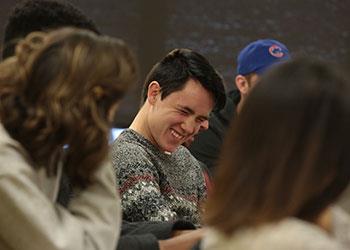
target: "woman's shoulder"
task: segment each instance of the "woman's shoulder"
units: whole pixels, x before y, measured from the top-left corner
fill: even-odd
[[[0,176],[11,174],[15,175],[21,172],[28,172],[26,171],[33,172],[32,168],[30,167],[31,161],[29,156],[19,142],[10,137],[5,128],[0,124],[0,163],[1,161],[0,168]]]
[[[338,242],[347,247],[347,249],[350,249],[350,216],[347,211],[346,211],[339,206],[334,206],[331,208],[332,218],[332,229],[334,236]]]
[[[203,242],[203,250],[208,250],[212,249],[219,250],[244,250],[258,250],[262,249],[277,250],[292,250],[296,249],[301,250],[342,250],[344,249],[337,241],[316,225],[293,218],[288,218],[279,222],[268,224],[258,227],[241,229],[229,236],[212,229],[208,230],[207,234]]]

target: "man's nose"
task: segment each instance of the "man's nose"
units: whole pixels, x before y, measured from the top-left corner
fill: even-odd
[[[200,129],[198,130],[202,131],[207,130],[209,127],[209,122],[210,121],[206,120],[202,122],[200,126]]]
[[[199,127],[194,120],[195,119],[188,118],[186,119],[181,123],[181,127],[187,135],[188,134],[192,134],[196,133],[199,129]]]

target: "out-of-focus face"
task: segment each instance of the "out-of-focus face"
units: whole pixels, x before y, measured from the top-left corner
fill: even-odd
[[[246,99],[249,94],[259,81],[260,77],[259,75],[255,73],[252,73],[247,76],[240,75],[236,76],[235,81],[237,87],[240,92],[241,96],[241,98],[237,108],[237,112],[239,113],[243,106]]]
[[[119,101],[118,101],[114,103],[108,111],[107,116],[107,121],[111,124],[112,124],[115,118],[116,113],[119,107]]]
[[[260,78],[258,74],[252,74],[249,78],[248,80],[247,78],[249,88],[247,94],[249,94],[249,93],[256,85]]]
[[[167,152],[173,152],[182,144],[192,138],[200,131],[208,129],[209,124],[208,119],[210,113],[214,106],[214,100],[211,94],[195,80],[189,79],[182,90],[174,92],[161,100],[161,94],[159,85],[155,82],[153,82],[148,95],[148,99],[150,99],[151,107],[147,117],[148,130],[148,134],[144,136],[160,149]],[[152,87],[156,92],[158,87],[158,94],[154,94],[154,100],[152,100]]]

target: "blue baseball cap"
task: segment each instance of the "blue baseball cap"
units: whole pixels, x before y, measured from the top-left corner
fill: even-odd
[[[237,58],[237,74],[246,75],[252,73],[262,74],[263,72],[271,66],[277,63],[290,59],[290,55],[288,50],[286,46],[280,42],[272,39],[261,39],[248,44],[245,48],[241,50]]]

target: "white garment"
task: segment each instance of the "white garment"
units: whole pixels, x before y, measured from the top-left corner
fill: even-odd
[[[295,218],[287,218],[279,222],[268,224],[255,228],[251,228],[241,229],[235,232],[231,236],[227,236],[213,229],[208,230],[202,242],[202,250],[350,250],[350,218],[344,211],[339,208],[332,208],[333,220],[333,235],[329,234],[318,226],[314,224]]]
[[[26,152],[17,141],[12,139],[0,123],[0,250],[12,249],[27,250],[88,250],[92,249],[107,250],[115,250],[119,235],[121,219],[120,200],[117,194],[115,176],[109,159],[95,172],[95,182],[85,190],[78,192],[70,202],[67,210],[54,202],[57,195],[59,179],[59,175],[55,178],[47,178],[44,172],[35,170],[31,167],[32,163]]]

